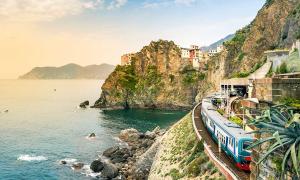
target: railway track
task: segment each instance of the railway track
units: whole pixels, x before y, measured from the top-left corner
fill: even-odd
[[[250,173],[240,170],[235,166],[235,162],[222,150],[220,154],[219,150],[218,145],[211,137],[211,136],[205,127],[203,122],[201,119],[201,104],[199,104],[194,108],[193,113],[193,119],[194,129],[196,132],[198,139],[204,141],[206,152],[210,158],[220,170],[226,177],[227,179],[231,179],[246,180],[250,179]]]

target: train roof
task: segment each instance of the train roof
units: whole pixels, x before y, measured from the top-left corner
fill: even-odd
[[[212,105],[211,100],[212,97],[213,99],[213,95],[202,100],[202,108],[204,108],[207,115],[208,116],[213,119],[215,123],[216,123],[225,131],[232,136],[233,136],[238,139],[245,138],[253,138],[253,135],[248,133],[239,126],[236,124],[230,121],[226,118],[217,112],[216,108]]]

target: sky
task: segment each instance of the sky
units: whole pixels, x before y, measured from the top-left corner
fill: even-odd
[[[0,79],[14,79],[35,67],[50,66],[60,66],[70,63],[76,63],[83,66],[93,64],[109,63],[115,65],[120,63],[120,56],[125,53],[136,52],[153,40],[163,39],[170,40],[183,47],[187,47],[192,44],[201,46],[208,45],[232,33],[250,23],[266,0],[0,0]]]

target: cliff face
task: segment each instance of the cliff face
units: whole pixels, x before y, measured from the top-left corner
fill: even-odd
[[[268,0],[261,10],[258,13],[255,19],[247,26],[237,31],[233,39],[224,43],[225,49],[223,52],[214,57],[212,57],[208,64],[208,81],[212,83],[216,88],[219,84],[221,79],[236,77],[244,77],[255,70],[254,68],[260,66],[265,62],[264,51],[280,48],[290,47],[298,33],[300,38],[299,27],[299,17],[298,12],[300,8],[298,7],[299,1],[297,0]]]
[[[181,52],[177,45],[170,41],[159,40],[159,41],[151,43],[133,56],[131,64],[124,66],[118,66],[112,74],[107,79],[102,87],[102,93],[100,99],[95,102],[95,107],[106,108],[153,108],[174,109],[189,108],[192,106],[196,93],[196,89],[198,81],[204,78],[203,74],[196,71],[184,60],[181,57]]]

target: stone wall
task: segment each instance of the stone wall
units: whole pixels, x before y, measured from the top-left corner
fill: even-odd
[[[275,71],[276,71],[276,70],[283,62],[285,60],[288,58],[289,52],[288,50],[275,50],[273,51],[266,51],[265,53],[267,56],[267,61],[272,62],[272,70]]]
[[[289,97],[289,98],[300,99],[300,78],[290,78],[286,79],[282,78],[266,78],[262,79],[258,79],[254,81],[254,97],[258,98],[258,100],[262,100],[275,102],[276,103],[280,101],[281,99]]]

